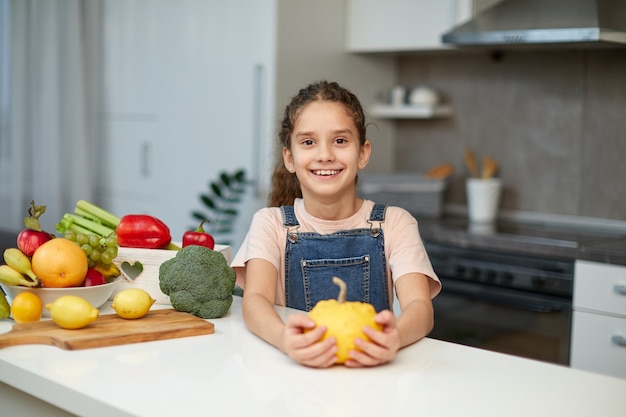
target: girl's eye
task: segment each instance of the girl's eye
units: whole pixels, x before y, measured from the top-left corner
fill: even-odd
[[[311,139],[306,139],[301,142],[301,143],[306,146],[310,146],[313,145],[313,140]]]
[[[345,144],[347,143],[347,139],[343,138],[338,138],[335,140],[337,144]]]

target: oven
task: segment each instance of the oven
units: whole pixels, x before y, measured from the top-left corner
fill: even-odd
[[[442,281],[443,291],[433,300],[435,315],[435,326],[429,337],[503,353],[564,365],[569,363],[574,261],[560,260],[440,244],[425,242],[427,250],[435,271]]]

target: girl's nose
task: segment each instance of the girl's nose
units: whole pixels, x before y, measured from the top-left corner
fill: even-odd
[[[321,143],[318,147],[317,159],[320,161],[330,161],[334,160],[334,155],[333,150],[331,145],[326,143]]]

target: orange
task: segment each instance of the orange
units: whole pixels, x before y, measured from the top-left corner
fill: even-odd
[[[11,307],[11,311],[13,318],[17,323],[36,322],[40,320],[43,309],[43,304],[40,298],[36,294],[29,292],[22,292],[15,296],[13,299]]]
[[[64,238],[54,238],[41,245],[34,253],[31,260],[32,268],[37,277],[40,279],[44,287],[54,288],[71,287],[80,286],[85,278],[88,268],[88,261],[87,257],[83,251],[76,243]]]

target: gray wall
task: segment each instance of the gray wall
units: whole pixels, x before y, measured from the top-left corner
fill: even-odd
[[[338,82],[355,93],[365,107],[375,102],[377,92],[394,84],[394,73],[395,61],[391,56],[375,55],[364,56],[346,53],[344,44],[345,14],[345,6],[343,1],[329,0],[310,1],[306,0],[279,0],[278,7],[276,93],[276,127],[282,119],[285,107],[298,90],[311,82],[325,79]],[[389,170],[394,164],[394,127],[392,121],[378,121],[375,127],[368,131],[373,144],[374,150],[369,166],[372,170],[383,171]],[[276,153],[279,158],[282,152],[276,139]],[[314,22],[312,31],[308,29],[304,21]]]
[[[520,50],[506,52],[498,59],[487,51],[405,56],[397,58],[397,79],[399,84],[410,86],[425,83],[437,88],[454,108],[454,117],[447,119],[396,122],[395,169],[399,171],[422,171],[440,162],[449,162],[455,164],[455,173],[446,194],[446,205],[466,205],[464,179],[468,176],[462,160],[465,148],[471,148],[480,156],[488,153],[502,164],[501,174],[504,184],[502,208],[509,210],[571,215],[620,220],[626,220],[626,165],[623,160],[626,153],[626,49],[605,50],[552,50],[534,51]]]

